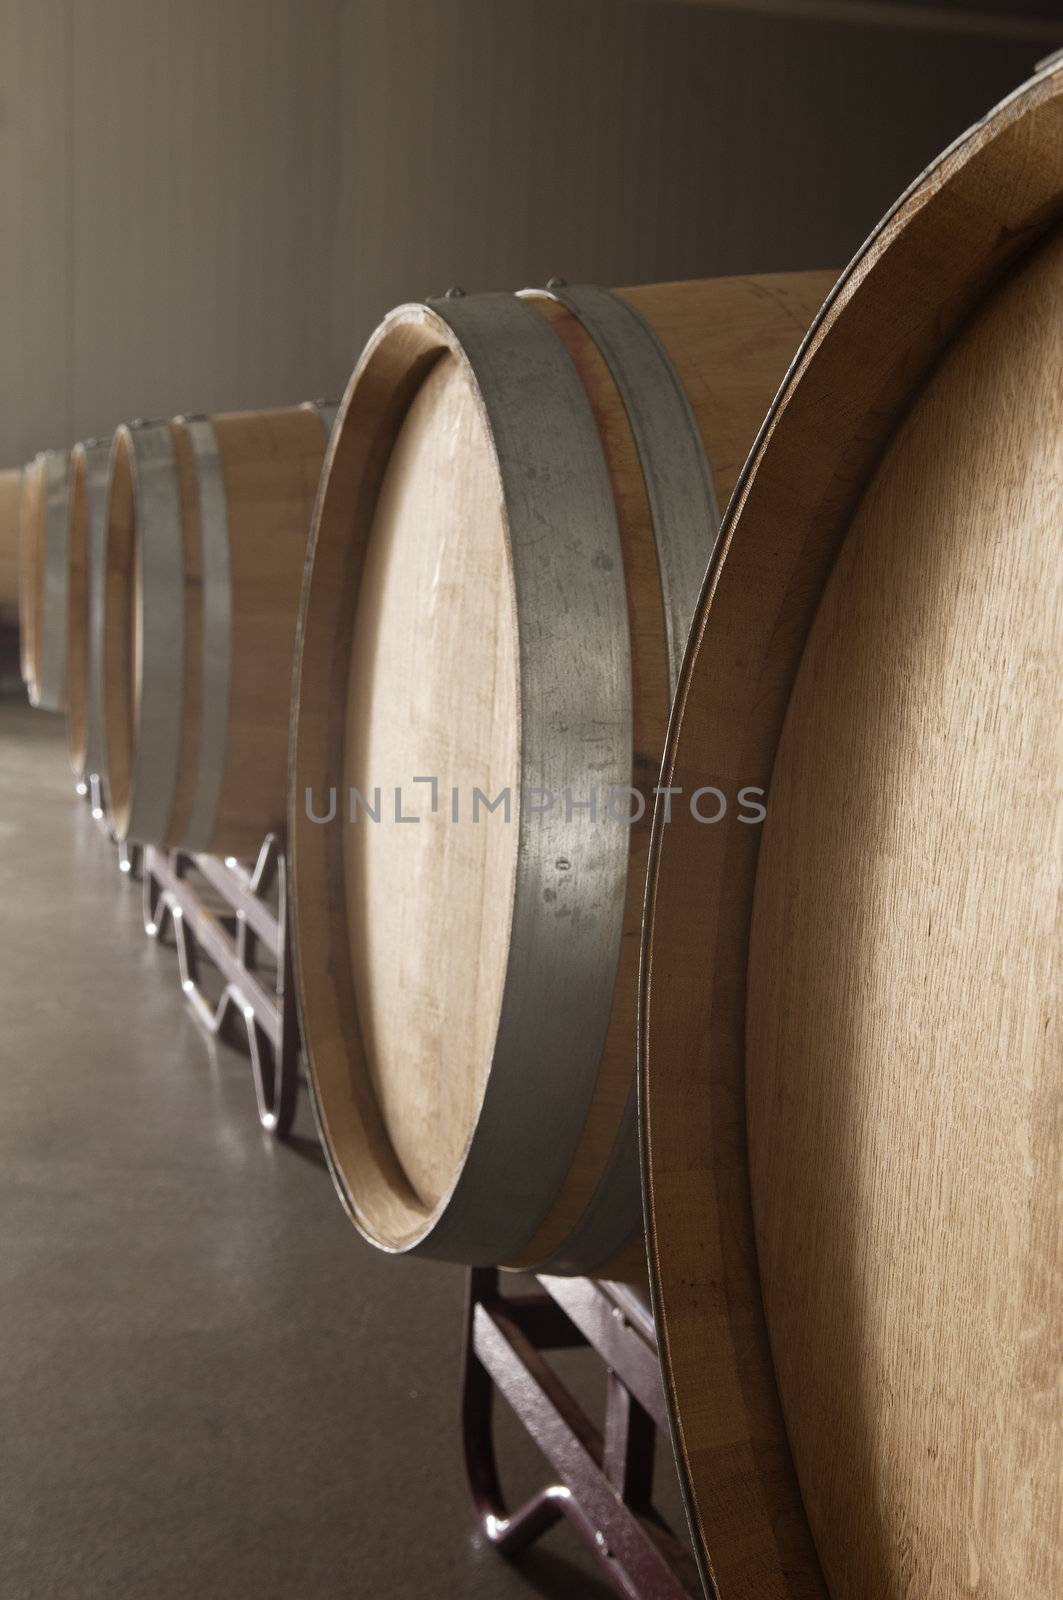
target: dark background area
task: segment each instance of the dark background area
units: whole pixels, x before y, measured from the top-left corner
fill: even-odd
[[[920,168],[1063,41],[1056,0],[939,0],[933,7],[874,0],[234,0],[0,0],[0,365],[0,462],[18,462],[44,446],[64,446],[133,416],[278,404],[342,388],[363,341],[388,306],[460,283],[469,290],[519,287],[554,275],[609,284],[843,264]]]

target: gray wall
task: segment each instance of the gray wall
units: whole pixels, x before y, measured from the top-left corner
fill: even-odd
[[[284,401],[318,392],[330,358],[329,302],[338,190],[339,0],[0,0],[0,461],[20,460],[44,444],[65,444],[131,416]]]
[[[930,12],[858,0],[320,0],[0,0],[0,463],[110,427],[124,417],[275,403],[342,388],[361,343],[388,305],[460,282],[467,288],[516,287],[555,274],[610,283],[844,263],[897,192],[950,139],[1026,74],[1063,31],[1028,8],[942,5]]]

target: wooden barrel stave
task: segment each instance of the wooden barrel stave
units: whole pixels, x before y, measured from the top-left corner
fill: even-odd
[[[36,459],[23,467],[19,522],[19,614],[21,675],[32,703],[35,695],[37,632],[38,624],[36,612],[37,570],[39,562],[39,525],[35,504],[39,496],[41,472],[39,463]]]
[[[231,669],[228,718],[240,737],[228,743],[214,825],[204,831],[201,848],[244,856],[256,852],[266,832],[283,828],[286,814],[288,732],[296,622],[312,512],[328,439],[329,409],[306,406],[278,412],[216,418],[215,428],[224,465],[228,501],[232,598]]]
[[[21,515],[20,560],[20,612],[22,671],[32,705],[59,713],[65,709],[68,617],[69,537],[68,484],[69,458],[58,450],[41,452],[24,470]]]
[[[1061,1498],[1047,1487],[1027,1501],[1027,1481],[1049,1478],[1062,1438],[1044,1408],[1063,1319],[1052,1276],[1059,1269],[1059,1136],[1046,1112],[1060,1089],[1060,1046],[1050,1016],[1059,985],[1058,874],[1046,860],[1046,845],[1063,846],[1058,734],[1063,642],[1059,532],[1063,525],[1063,236],[1058,228],[991,296],[942,357],[875,473],[832,573],[796,679],[773,769],[771,812],[761,847],[751,933],[747,1041],[748,1128],[760,1274],[789,1437],[831,1594],[841,1598],[884,1591],[896,1581],[900,1542],[942,1593],[1050,1594],[1063,1585],[1063,1550],[1051,1534]],[[837,1195],[852,1196],[840,1221]]]
[[[113,824],[119,837],[207,853],[253,858],[267,833],[283,827],[289,686],[296,614],[310,513],[331,419],[314,406],[277,411],[188,418],[119,431],[115,451],[108,538],[109,587],[105,621],[109,790]],[[150,652],[137,672],[137,639]]]
[[[67,709],[69,752],[75,776],[100,775],[104,764],[102,686],[102,624],[105,582],[106,505],[110,473],[110,443],[90,439],[74,446],[70,463]]]
[[[105,618],[105,702],[108,805],[117,837],[161,845],[166,843],[179,780],[184,684],[187,669],[183,506],[171,424],[144,422],[121,428],[116,433],[108,509],[107,562],[108,573]]]
[[[932,1473],[918,1460],[885,1497],[876,1475],[873,1504],[856,1495],[864,1464],[857,1461],[832,1484],[816,1465],[806,1414],[807,1349],[794,1339],[784,1296],[794,1262],[783,1264],[777,1228],[800,1226],[804,1192],[832,1172],[833,1148],[819,1165],[797,1133],[809,1061],[797,1058],[798,1081],[776,1070],[769,1114],[765,1109],[766,1028],[779,1034],[780,984],[793,1005],[794,967],[845,934],[820,916],[813,935],[802,918],[802,900],[814,905],[807,882],[780,891],[780,862],[809,877],[809,859],[776,848],[773,873],[760,884],[757,860],[774,827],[770,804],[764,846],[751,828],[655,824],[644,960],[643,1105],[655,1303],[676,1421],[675,1437],[705,1573],[725,1597],[820,1596],[834,1596],[966,1593],[980,1584],[1033,1599],[1059,1587],[1043,1575],[1059,1570],[1058,1512],[1013,1477],[1009,1514],[1021,1542],[1039,1499],[1040,1565],[999,1583],[981,1512],[997,1494],[983,1473]],[[742,477],[688,650],[664,768],[669,783],[691,785],[708,767],[730,781],[768,785],[809,632],[823,619],[818,684],[833,615],[843,638],[847,621],[820,602],[864,488],[921,384],[973,313],[1060,214],[1063,86],[1058,68],[1034,80],[955,147],[898,204],[841,282],[814,326]],[[941,1558],[941,1528],[926,1532],[952,1492],[962,1501],[979,1563]],[[802,1185],[794,1184],[789,1152],[780,1170],[784,1191],[765,1201],[772,1154],[764,1130],[784,1139],[783,1116],[795,1127],[795,1156],[804,1155]],[[771,960],[751,968],[750,933],[754,893],[772,908]],[[817,1215],[830,1217],[836,1240],[849,1224],[857,1196],[836,1174]],[[831,1360],[830,1338],[846,1341],[837,1358],[848,1382],[861,1321],[854,1315],[820,1347],[819,1360]],[[870,1432],[858,1446],[874,1451],[876,1410],[896,1406],[895,1394],[880,1392],[864,1415]],[[756,1096],[756,1193],[751,1193],[749,1094]],[[803,1476],[799,1480],[779,1398],[782,1383]],[[767,1334],[761,1261],[768,1265],[774,1351]],[[861,823],[848,813],[819,822],[820,834]],[[816,1072],[836,1058],[836,1040],[825,1040],[816,1054]],[[891,1231],[893,1271],[913,1236]],[[1008,1403],[1030,1443],[1038,1433],[1011,1398]],[[828,1449],[835,1459],[854,1445],[831,1430]],[[822,1122],[824,1087],[817,1077],[811,1112]],[[799,1295],[817,1297],[831,1286],[805,1283]],[[918,705],[918,681],[904,691]]]

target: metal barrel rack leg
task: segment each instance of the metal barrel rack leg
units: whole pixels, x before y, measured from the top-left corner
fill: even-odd
[[[102,778],[98,774],[88,773],[85,780],[85,796],[89,802],[91,814],[94,821],[102,828],[109,831],[106,819],[106,805]],[[78,790],[79,796],[82,792],[79,785]]]
[[[142,850],[140,846],[134,843],[126,841],[117,841],[119,871],[123,874],[135,879],[140,875],[142,866]]]
[[[287,924],[287,867],[281,840],[272,834],[264,841],[254,868],[248,871],[232,860],[146,848],[142,866],[145,929],[151,937],[160,938],[170,923],[178,955],[181,986],[199,1019],[212,1035],[219,1035],[232,1015],[238,1016],[245,1026],[260,1123],[278,1139],[290,1133],[298,1097],[300,1043]],[[223,985],[219,1000],[210,999],[200,984],[200,961],[205,958],[219,971]],[[196,876],[222,905],[221,913],[210,907],[194,881]],[[269,958],[270,973],[263,971],[262,952]],[[276,910],[269,900],[276,891]]]
[[[692,1556],[661,1519],[652,1504],[654,1455],[658,1429],[667,1433],[666,1405],[651,1311],[634,1290],[621,1285],[543,1276],[531,1293],[503,1294],[497,1270],[476,1268],[469,1274],[463,1378],[462,1425],[467,1473],[484,1534],[503,1554],[516,1555],[565,1516],[593,1553],[605,1578],[625,1600],[688,1600],[702,1593]],[[557,1476],[521,1507],[510,1512],[503,1499],[493,1438],[493,1409],[496,1392],[508,1402]],[[597,1351],[607,1370],[607,1401],[604,1433],[596,1427],[543,1356],[546,1351],[585,1346]]]
[[[140,876],[142,848],[133,842],[116,840],[107,817],[107,810],[103,779],[97,773],[86,773],[84,777],[75,782],[75,794],[89,804],[92,819],[116,847],[120,873],[134,879]]]

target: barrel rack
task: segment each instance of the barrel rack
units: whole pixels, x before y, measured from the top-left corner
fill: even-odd
[[[93,820],[101,830],[116,846],[120,873],[133,878],[139,877],[141,864],[141,847],[131,842],[116,840],[108,822],[101,778],[95,774],[88,774],[83,778],[78,780],[75,786],[77,795],[88,802]]]
[[[117,843],[119,871],[142,882],[144,927],[148,936],[162,941],[172,931],[181,987],[198,1019],[212,1036],[222,1036],[235,1017],[244,1023],[260,1124],[271,1135],[282,1139],[290,1132],[296,1111],[300,1073],[300,1040],[288,930],[287,865],[281,838],[273,833],[264,840],[253,868],[246,868],[235,860],[139,846],[114,840],[108,825],[100,777],[88,774],[77,786],[77,793],[88,801],[95,822]],[[221,977],[220,995],[208,994],[201,971],[206,960]]]
[[[542,1275],[527,1292],[504,1292],[498,1270],[478,1267],[468,1274],[462,1382],[462,1436],[467,1475],[482,1533],[505,1556],[518,1556],[564,1516],[592,1553],[604,1578],[623,1600],[689,1600],[701,1594],[693,1558],[653,1506],[653,1478],[657,1433],[669,1427],[651,1307],[626,1284]],[[76,787],[98,825],[117,845],[121,873],[141,880],[145,931],[160,942],[172,931],[183,991],[206,1030],[219,1036],[234,1015],[244,1022],[261,1125],[278,1139],[290,1132],[297,1104],[301,1049],[288,926],[288,868],[281,836],[268,835],[251,870],[232,860],[123,844],[110,833],[100,779],[91,774]],[[503,1499],[492,1425],[496,1393],[505,1399],[554,1472],[552,1481],[512,1512]],[[548,1352],[576,1348],[594,1349],[607,1372],[605,1427],[600,1431],[545,1358]],[[222,984],[220,996],[207,993],[200,974],[203,960],[214,966]]]
[[[222,1035],[230,1018],[240,1017],[245,1027],[260,1124],[279,1139],[289,1134],[294,1117],[298,1095],[300,1043],[287,923],[287,869],[281,839],[273,833],[264,840],[254,867],[248,870],[235,860],[146,848],[142,866],[144,925],[149,937],[162,938],[169,923],[177,950],[181,987],[201,1022],[212,1035]],[[201,983],[201,960],[205,958],[219,971],[223,985],[219,998],[211,998]]]
[[[515,1556],[565,1516],[595,1557],[604,1578],[624,1600],[688,1600],[702,1593],[693,1558],[653,1507],[653,1474],[657,1431],[668,1430],[667,1408],[651,1308],[629,1285],[541,1275],[528,1293],[503,1293],[497,1270],[476,1268],[469,1272],[463,1369],[462,1426],[467,1474],[484,1535],[500,1552]],[[507,1401],[557,1476],[514,1512],[507,1509],[501,1487],[493,1437],[493,1409],[496,1392]],[[606,1367],[607,1394],[604,1433],[598,1429],[544,1357],[546,1352],[581,1347],[594,1349]]]

